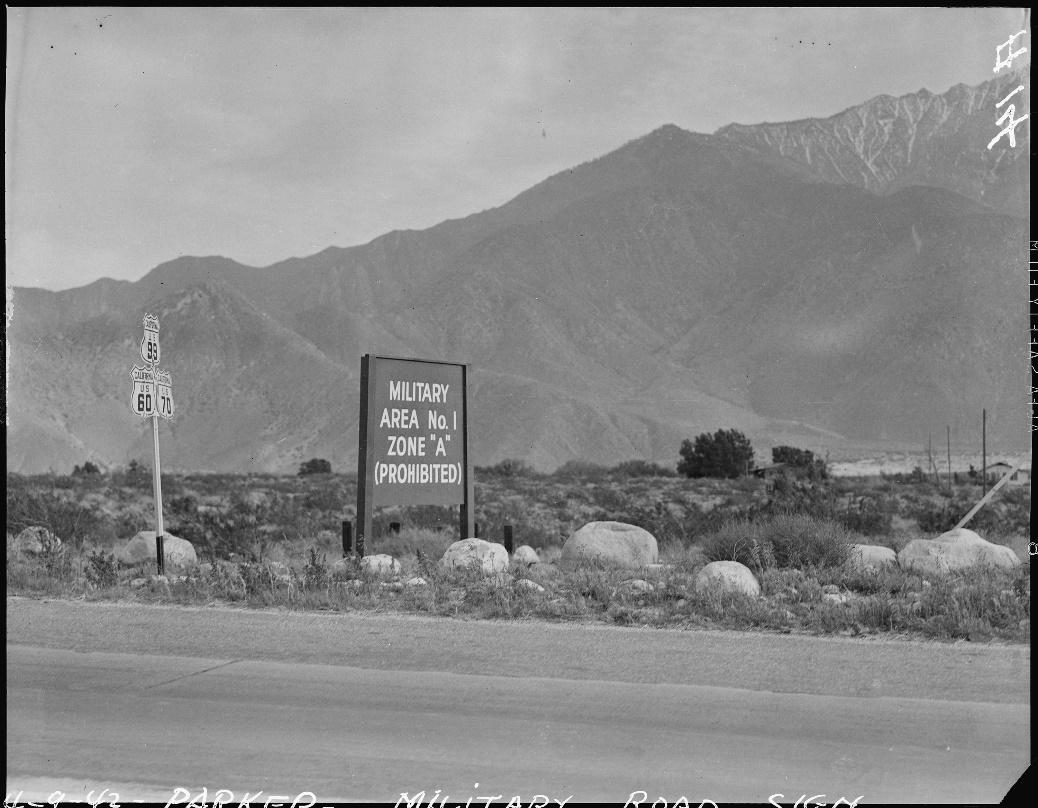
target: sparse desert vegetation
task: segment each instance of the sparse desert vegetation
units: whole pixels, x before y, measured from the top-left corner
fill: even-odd
[[[307,609],[399,611],[480,618],[578,620],[676,627],[717,627],[855,635],[886,633],[924,638],[1029,641],[1030,577],[1027,563],[1012,569],[977,568],[932,576],[898,568],[870,569],[847,563],[853,543],[901,549],[914,538],[931,538],[951,527],[980,498],[981,486],[967,482],[949,487],[914,478],[738,479],[684,478],[654,464],[631,462],[609,467],[570,462],[552,474],[538,474],[517,460],[475,470],[476,517],[480,536],[500,543],[505,525],[512,525],[515,544],[534,548],[540,563],[513,562],[498,576],[442,568],[438,561],[459,536],[455,510],[430,506],[378,510],[365,555],[386,554],[400,561],[400,572],[380,571],[353,558],[342,559],[341,522],[355,517],[355,477],[321,472],[293,475],[163,474],[165,531],[194,544],[200,564],[156,577],[154,561],[128,565],[117,562],[115,549],[140,530],[155,529],[150,471],[138,466],[110,473],[7,476],[7,586],[9,594]],[[661,564],[639,571],[601,566],[567,568],[557,562],[567,536],[591,521],[619,521],[643,528],[656,536]],[[968,525],[989,541],[1009,547],[1026,562],[1029,527],[1030,488],[1006,487]],[[716,588],[697,589],[694,577],[709,561],[736,560],[750,568],[760,583],[760,597],[745,597]],[[26,527],[43,526],[62,541],[42,541],[28,550],[15,540]]]

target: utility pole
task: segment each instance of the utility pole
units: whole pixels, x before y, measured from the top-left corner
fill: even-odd
[[[950,425],[946,425],[947,435],[947,448],[948,470],[948,481],[949,491],[952,491],[952,473],[951,462],[950,439]]]
[[[987,488],[986,455],[986,407],[982,411],[982,492],[986,496]]]

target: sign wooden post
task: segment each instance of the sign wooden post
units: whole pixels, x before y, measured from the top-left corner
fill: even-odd
[[[131,396],[131,409],[137,416],[152,418],[153,456],[153,485],[156,519],[156,558],[158,573],[164,574],[164,530],[162,508],[161,475],[158,429],[158,418],[172,419],[174,411],[171,373],[157,368],[160,360],[159,321],[154,315],[146,314],[143,319],[144,335],[140,347],[141,358],[150,367],[141,367],[135,364],[130,372],[133,385]]]
[[[474,485],[468,446],[467,365],[426,360],[363,355],[361,363],[358,456],[357,523],[356,551],[363,557],[365,541],[371,537],[373,507],[381,505],[460,505],[459,524],[462,539],[474,536]]]

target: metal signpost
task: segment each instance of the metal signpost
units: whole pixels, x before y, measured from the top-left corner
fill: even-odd
[[[156,368],[160,361],[159,322],[155,316],[147,313],[143,319],[144,335],[140,345],[140,356],[149,367],[134,365],[130,373],[133,385],[131,395],[131,410],[140,417],[151,417],[152,424],[154,460],[153,469],[153,482],[156,517],[156,551],[158,574],[164,574],[163,526],[160,459],[158,435],[158,418],[172,419],[174,411],[171,373]]]
[[[373,506],[381,505],[459,505],[461,539],[475,536],[473,480],[468,444],[467,365],[434,361],[363,355],[361,367],[357,506],[357,554],[364,555],[364,541],[371,535]]]

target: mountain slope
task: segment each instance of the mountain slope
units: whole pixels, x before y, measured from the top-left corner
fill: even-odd
[[[722,427],[748,433],[764,461],[771,444],[788,443],[818,450],[896,442],[918,445],[926,432],[948,425],[965,436],[983,406],[989,414],[989,445],[1022,446],[1029,429],[1024,360],[1027,331],[1023,273],[1026,224],[1010,191],[1028,188],[1026,149],[986,151],[994,120],[989,105],[1002,86],[995,80],[977,88],[954,88],[942,96],[882,97],[823,121],[727,127],[709,136],[668,126],[540,183],[499,208],[420,231],[391,232],[363,246],[336,248],[257,269],[218,257],[182,257],[157,267],[136,283],[105,281],[58,293],[16,288],[11,327],[9,468],[27,471],[150,457],[150,438],[125,401],[145,310],[161,317],[164,367],[173,373],[178,416],[163,432],[163,463],[167,468],[292,471],[309,456],[328,457],[339,470],[356,463],[359,356],[368,353],[470,362],[473,449],[477,465],[517,456],[547,470],[575,457],[607,464],[638,456],[672,465],[682,439]]]

